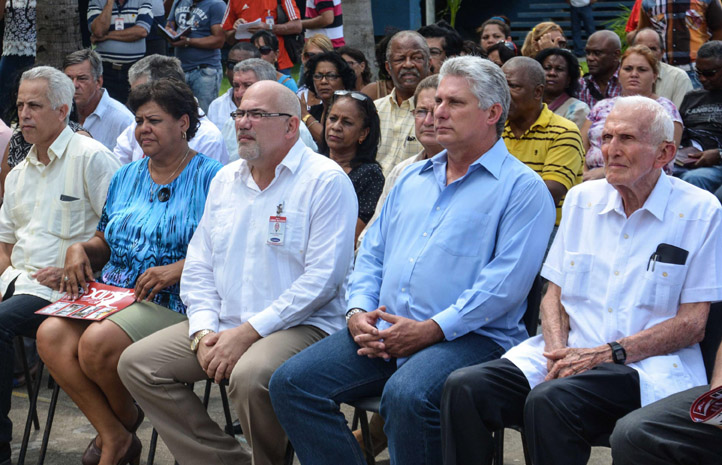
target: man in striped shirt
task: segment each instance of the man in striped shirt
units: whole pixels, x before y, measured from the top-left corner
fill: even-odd
[[[545,74],[541,66],[536,60],[526,57],[515,57],[505,63],[502,69],[506,75],[511,97],[511,103],[503,137],[509,152],[540,175],[549,189],[557,208],[557,217],[555,225],[558,226],[561,216],[561,206],[568,190],[582,181],[582,169],[584,153],[580,133],[575,123],[553,113],[543,102]]]
[[[306,38],[309,38],[316,34],[322,34],[328,37],[331,41],[334,47],[337,48],[345,45],[343,30],[343,18],[341,0],[306,0],[306,8],[305,15],[306,19],[302,20],[303,27],[306,31]]]
[[[99,54],[103,62],[103,83],[110,96],[125,104],[129,93],[128,72],[129,67],[144,56],[146,50],[145,39],[148,34],[153,23],[152,4],[151,0],[90,0],[88,7],[88,23],[91,34],[91,42],[96,45],[95,51]]]

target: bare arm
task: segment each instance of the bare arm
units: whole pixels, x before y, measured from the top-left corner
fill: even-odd
[[[98,17],[94,19],[90,26],[90,29],[93,36],[99,37],[103,37],[109,31],[112,12],[114,0],[107,0],[106,4],[101,13]]]
[[[6,0],[0,0],[0,20],[4,19],[5,9],[6,4]]]
[[[0,242],[0,273],[4,272],[11,264],[11,256],[13,248],[13,244],[3,243],[5,242]],[[0,295],[0,299],[2,299],[2,295]]]
[[[702,340],[709,310],[709,302],[681,304],[676,316],[652,327],[616,341],[624,347],[627,354],[626,362],[630,363],[658,355],[671,353],[696,343]],[[545,379],[561,378],[586,371],[600,364],[613,362],[611,347],[606,344],[591,348],[572,349],[567,348],[544,353],[546,357],[553,361],[553,367]]]
[[[133,42],[147,37],[148,33],[144,27],[137,25],[131,27],[126,29],[113,31],[109,31],[106,35],[102,37],[105,40],[115,40],[123,42]]]
[[[590,120],[586,119],[580,131],[583,145],[585,153],[589,151],[590,145],[588,134],[591,127],[592,122]]]
[[[683,130],[683,126],[682,124],[678,122],[674,122],[674,138],[675,148],[676,148],[680,146]]]
[[[272,32],[277,35],[283,35],[300,34],[303,29],[302,21],[300,19],[296,19],[282,24],[275,24],[272,28]]]
[[[558,205],[563,196],[565,195],[568,189],[562,184],[556,181],[550,180],[546,180],[544,181],[552,196],[554,201],[555,206]]]
[[[542,322],[542,332],[545,343],[545,350],[549,351],[563,348],[567,346],[567,342],[569,331],[569,318],[561,302],[561,287],[549,281],[547,292],[541,302],[540,309],[540,314]]]
[[[714,370],[710,381],[710,385],[711,389],[722,386],[722,344],[717,352]]]
[[[2,158],[0,162],[0,186],[2,190],[4,196],[4,192],[5,180],[7,176],[11,169],[8,163],[9,149],[9,143],[4,152]]]
[[[211,26],[211,34],[205,37],[189,38],[184,38],[170,43],[174,47],[186,47],[184,46],[206,49],[218,49],[222,47],[226,40],[226,36],[220,24]]]
[[[330,9],[325,11],[318,16],[314,18],[309,19],[305,19],[301,21],[304,29],[317,29],[325,27],[333,23],[334,17],[333,10]]]

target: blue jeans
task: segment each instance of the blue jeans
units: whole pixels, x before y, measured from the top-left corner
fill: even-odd
[[[587,37],[594,33],[595,29],[594,17],[591,4],[583,7],[578,7],[570,6],[572,33],[574,44],[574,53],[578,56],[584,56],[584,45],[581,38],[581,24],[583,21]]]
[[[714,193],[722,203],[722,165],[715,165],[717,166],[694,168],[696,169],[683,169],[675,168],[675,174],[677,175],[683,180],[691,184],[713,193]]]
[[[51,303],[48,301],[34,296],[22,294],[12,296],[8,295],[0,304],[0,444],[10,442],[12,438],[12,423],[8,416],[11,406],[12,384],[14,361],[14,347],[13,340],[17,334],[33,338],[40,323],[47,317],[42,315],[35,315],[35,311]]]
[[[198,67],[185,72],[186,82],[191,88],[198,102],[204,113],[206,113],[211,102],[219,96],[223,73],[222,68],[207,67],[203,68]]]
[[[358,347],[347,330],[343,329],[297,354],[277,369],[270,381],[269,390],[276,415],[292,443],[301,463],[319,465],[357,464],[362,465],[366,463],[359,445],[351,433],[338,405],[366,397],[381,396],[380,414],[385,420],[384,430],[389,440],[389,450],[392,465],[413,464],[433,465],[442,463],[440,421],[440,405],[443,386],[448,375],[456,369],[499,358],[504,350],[489,338],[471,333],[454,340],[437,343],[414,354],[398,369],[395,360],[373,359],[357,355]]]

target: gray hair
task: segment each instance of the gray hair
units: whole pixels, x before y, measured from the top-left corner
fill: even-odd
[[[434,90],[438,87],[439,79],[439,74],[434,74],[425,78],[418,84],[414,93],[413,100],[415,106],[420,93],[424,90],[429,89],[434,89]]]
[[[419,50],[421,51],[424,56],[427,65],[427,67],[430,59],[430,50],[424,37],[416,31],[404,30],[393,35],[388,44],[386,51],[386,61],[391,61],[391,47],[393,43],[404,39],[409,38],[417,42]]]
[[[131,86],[137,81],[143,77],[147,77],[149,83],[161,78],[173,78],[181,81],[185,81],[185,74],[182,68],[179,58],[153,54],[141,59],[131,66],[128,72],[128,80]]]
[[[529,80],[529,83],[535,87],[539,85],[545,85],[545,73],[541,64],[536,60],[532,58],[523,56],[518,56],[510,59],[502,65],[502,70],[511,70],[518,69],[522,71],[522,76]]]
[[[96,81],[103,75],[103,67],[101,59],[98,53],[91,49],[83,49],[71,53],[66,56],[63,61],[62,68],[64,70],[68,67],[74,65],[81,64],[86,61],[90,62],[93,79]]]
[[[37,66],[26,71],[21,75],[20,84],[26,81],[30,81],[42,79],[46,81],[48,90],[46,95],[51,105],[52,109],[59,109],[62,105],[67,105],[67,112],[65,120],[66,125],[68,123],[73,101],[75,90],[74,84],[70,78],[62,72],[55,68],[48,66]]]
[[[697,54],[697,58],[712,59],[722,59],[722,41],[718,40],[710,40],[702,45],[698,50]]]
[[[654,145],[664,142],[674,142],[674,122],[665,108],[654,100],[647,97],[636,95],[638,96],[618,97],[612,110],[626,113],[630,113],[636,110],[642,110],[643,114],[648,115],[651,119],[646,131]]]
[[[276,81],[276,71],[273,65],[259,58],[249,58],[238,63],[234,66],[233,71],[234,73],[239,72],[246,72],[250,71],[254,72],[258,80],[258,81],[271,80]]]
[[[502,108],[502,114],[496,125],[497,137],[501,137],[507,117],[510,104],[510,95],[506,78],[500,67],[488,60],[473,56],[451,57],[444,61],[439,74],[441,82],[446,76],[456,76],[466,79],[473,93],[479,101],[479,107],[486,110],[496,103],[500,104]]]
[[[288,88],[282,85],[280,86],[283,88],[279,88],[277,96],[278,96],[278,101],[280,108],[280,112],[288,113],[299,118],[300,120],[301,114],[301,110],[300,101],[296,94]]]

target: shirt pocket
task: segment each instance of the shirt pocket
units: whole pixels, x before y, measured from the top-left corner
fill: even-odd
[[[478,256],[481,250],[482,244],[489,240],[486,236],[489,220],[489,215],[485,213],[475,212],[467,212],[455,211],[448,214],[442,221],[434,233],[436,237],[436,242],[441,249],[453,256]]]
[[[688,265],[674,264],[655,262],[643,274],[643,279],[638,287],[638,294],[636,300],[638,307],[654,313],[656,317],[671,316],[677,314],[680,293],[687,274]]]
[[[48,227],[48,231],[53,235],[62,239],[67,240],[75,238],[83,234],[85,227],[85,206],[83,200],[62,201],[58,199],[54,199],[50,210]]]
[[[290,255],[300,256],[306,252],[307,244],[305,239],[307,226],[309,222],[306,217],[305,213],[300,211],[287,211],[280,215],[286,218],[283,243],[279,245],[272,244],[268,244],[269,231],[266,232],[266,239],[267,245],[280,253],[284,253]],[[265,227],[270,228],[270,223]]]
[[[235,212],[233,208],[225,208],[218,211],[212,217],[213,221],[211,227],[211,242],[213,245],[213,256],[224,257],[231,239],[231,232],[235,217]]]
[[[590,254],[571,252],[564,252],[564,261],[562,265],[562,270],[564,277],[562,288],[562,292],[565,297],[581,300],[589,300],[589,292],[591,276],[591,272],[594,262],[594,255]]]

